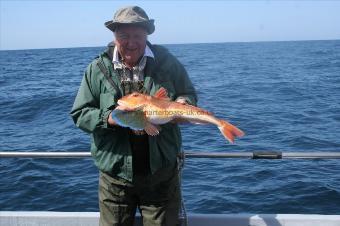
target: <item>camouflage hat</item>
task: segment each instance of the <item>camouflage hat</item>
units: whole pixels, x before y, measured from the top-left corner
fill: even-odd
[[[130,7],[125,7],[120,9],[116,11],[112,20],[105,22],[105,26],[112,31],[115,32],[116,28],[121,25],[130,25],[132,24],[144,27],[147,30],[148,34],[152,34],[154,32],[155,28],[154,24],[154,20],[149,18],[143,9],[137,6],[128,6]]]

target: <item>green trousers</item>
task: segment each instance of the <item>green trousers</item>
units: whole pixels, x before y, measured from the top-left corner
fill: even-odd
[[[178,175],[178,171],[176,167],[173,167],[168,169],[163,169],[152,175],[142,176],[135,175],[132,183],[126,181],[121,179],[115,178],[108,174],[100,172],[99,181],[99,196],[100,218],[100,226],[132,226],[134,222],[136,210],[138,208],[143,220],[143,226],[174,226],[179,225],[179,220],[178,220],[181,196]]]

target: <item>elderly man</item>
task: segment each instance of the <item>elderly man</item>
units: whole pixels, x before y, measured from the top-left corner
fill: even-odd
[[[162,225],[173,226],[177,225],[180,202],[180,191],[177,166],[177,156],[181,148],[181,136],[179,128],[176,123],[168,123],[162,126],[160,134],[156,136],[149,136],[143,131],[137,131],[118,126],[111,117],[112,110],[116,108],[118,99],[132,92],[141,92],[153,95],[161,86],[166,89],[170,98],[183,103],[195,105],[197,100],[195,91],[186,71],[176,58],[167,51],[164,47],[153,45],[147,41],[147,36],[155,31],[154,20],[150,20],[144,10],[136,6],[119,9],[115,14],[113,20],[105,23],[106,27],[114,32],[115,41],[109,44],[109,48],[90,64],[85,73],[82,81],[71,112],[71,116],[78,127],[91,135],[91,152],[96,165],[100,169],[99,187],[100,226],[122,225],[133,225],[137,207],[142,215],[144,225]]]

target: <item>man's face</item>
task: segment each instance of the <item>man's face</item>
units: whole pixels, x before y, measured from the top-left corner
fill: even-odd
[[[122,26],[118,28],[115,32],[115,43],[118,49],[118,51],[123,59],[124,63],[131,67],[136,65],[141,57],[144,55],[146,45],[147,37],[147,33],[145,29],[141,27],[132,25],[128,25],[130,26]]]

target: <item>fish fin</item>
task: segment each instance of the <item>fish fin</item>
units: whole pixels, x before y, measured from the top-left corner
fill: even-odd
[[[235,137],[240,137],[244,136],[244,132],[239,129],[233,125],[225,121],[221,120],[220,123],[222,124],[218,127],[221,132],[226,139],[231,143],[234,143]]]
[[[123,122],[125,121],[121,120],[122,117],[125,113],[126,112],[119,109],[116,109],[112,111],[111,117],[114,121],[116,123],[121,126],[125,127],[129,127]]]
[[[114,109],[116,110],[113,110],[111,116],[114,121],[119,125],[123,127],[128,127],[132,129],[139,130],[145,129],[144,128],[146,124],[146,119],[144,113],[141,111],[123,111],[118,109]]]
[[[168,94],[166,89],[163,87],[162,87],[157,91],[156,92],[153,96],[156,98],[169,100]]]
[[[147,122],[144,128],[145,132],[149,135],[151,136],[155,136],[158,135],[161,129],[160,127],[152,124],[153,123]]]

